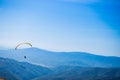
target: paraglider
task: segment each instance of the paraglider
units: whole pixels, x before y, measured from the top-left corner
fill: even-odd
[[[26,59],[26,56],[23,57]]]
[[[22,43],[18,44],[15,48],[16,51],[18,47],[25,44],[31,46],[32,48],[32,44],[31,44],[27,42],[26,43]]]
[[[23,43],[21,43],[16,46],[15,49],[16,51],[18,48],[18,47],[25,44],[30,46],[31,48],[32,46],[33,45],[27,42]],[[25,59],[28,57],[24,56]]]

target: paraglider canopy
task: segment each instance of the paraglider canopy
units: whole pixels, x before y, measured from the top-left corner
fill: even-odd
[[[17,50],[19,46],[24,45],[29,45],[31,48],[32,46],[33,45],[27,42],[23,43],[21,43],[16,46],[15,49],[16,50]]]

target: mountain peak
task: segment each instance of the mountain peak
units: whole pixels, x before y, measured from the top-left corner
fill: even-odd
[[[30,47],[32,48],[25,48],[19,49],[17,50],[28,51],[33,51],[31,52],[35,51],[42,52],[40,51],[45,52],[49,52],[51,51],[47,51],[47,50],[34,47]]]
[[[34,47],[30,47],[32,48],[23,48],[20,50],[39,50],[41,49]],[[19,50],[19,49],[18,48],[18,50]]]

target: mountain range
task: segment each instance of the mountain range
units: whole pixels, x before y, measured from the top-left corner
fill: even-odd
[[[41,49],[35,48],[28,48],[24,49],[20,49],[16,50],[12,49],[8,50],[0,50],[0,57],[8,58],[16,60],[22,62],[26,62],[39,65],[47,67],[53,67],[64,66],[62,65],[67,66],[74,66],[89,67],[101,67],[105,68],[120,67],[120,57],[106,56],[95,55],[90,53],[80,52],[54,52]],[[26,56],[26,59],[23,57]]]
[[[6,80],[120,80],[120,68],[100,68],[88,67],[72,66],[61,66],[52,68],[48,68],[36,65],[30,64],[26,62],[19,62],[11,59],[3,58],[0,57],[0,79],[3,78]]]

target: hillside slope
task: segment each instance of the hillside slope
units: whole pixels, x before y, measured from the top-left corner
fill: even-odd
[[[18,62],[14,60],[10,59],[2,58],[0,58],[0,77],[5,78],[8,80],[30,80],[36,77],[46,75],[50,73],[52,71],[49,69],[41,66],[33,65],[28,63],[22,62]]]
[[[40,77],[33,79],[34,80],[120,80],[120,68],[89,68],[91,67],[87,68],[89,67],[85,68],[86,67],[82,68],[84,67],[74,66],[62,66],[58,67],[52,70],[55,71],[51,74],[46,76]]]

